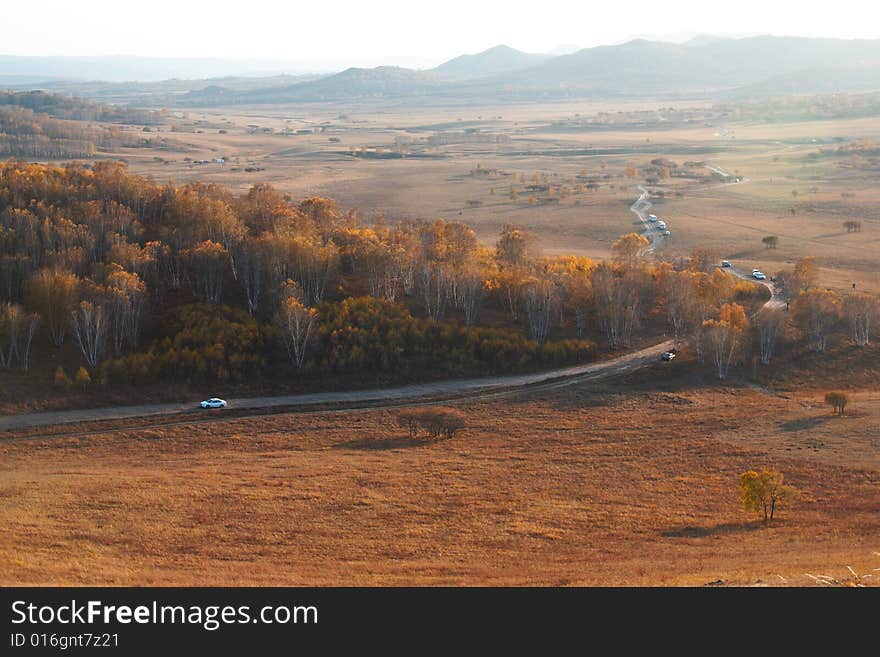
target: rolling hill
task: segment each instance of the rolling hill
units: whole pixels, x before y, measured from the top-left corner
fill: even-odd
[[[446,62],[430,71],[444,78],[464,80],[498,75],[532,67],[552,58],[552,55],[527,53],[511,48],[505,45],[499,45],[476,54],[462,55]]]

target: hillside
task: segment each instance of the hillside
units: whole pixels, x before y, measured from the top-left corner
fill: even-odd
[[[439,76],[454,79],[470,79],[498,75],[535,66],[552,58],[552,55],[527,53],[511,48],[505,45],[499,45],[476,54],[461,55],[431,70]]]

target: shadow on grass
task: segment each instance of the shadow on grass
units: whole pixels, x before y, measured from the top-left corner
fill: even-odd
[[[722,523],[710,526],[694,526],[690,525],[669,529],[661,532],[661,536],[669,538],[698,538],[726,534],[732,534],[745,533],[763,529],[766,525],[761,521],[747,521],[749,522],[731,523]]]
[[[333,449],[348,449],[372,451],[381,451],[395,449],[401,449],[427,446],[439,442],[437,439],[424,437],[412,438],[405,436],[399,436],[388,438],[361,438],[339,443],[333,445]]]
[[[833,418],[829,415],[822,416],[818,416],[799,418],[779,423],[779,427],[782,431],[793,432],[811,429],[821,425]]]

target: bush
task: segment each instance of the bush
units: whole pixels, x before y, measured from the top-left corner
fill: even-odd
[[[843,415],[845,411],[845,408],[849,401],[849,397],[846,393],[838,391],[833,391],[825,394],[825,402],[831,406],[837,415]]]
[[[431,407],[416,409],[403,409],[398,415],[398,424],[408,429],[410,438],[417,437],[419,428],[423,430],[432,438],[452,438],[456,432],[466,427],[466,420],[464,414],[457,410],[445,407]]]
[[[91,378],[89,372],[85,368],[81,366],[76,373],[75,376],[74,382],[76,386],[84,390],[91,384]]]
[[[72,386],[72,381],[61,366],[58,366],[54,374],[54,379],[53,383],[55,387],[64,389],[68,389]]]

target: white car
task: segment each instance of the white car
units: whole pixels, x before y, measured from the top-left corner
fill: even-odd
[[[224,408],[227,406],[227,402],[225,400],[218,398],[211,398],[200,402],[200,407],[204,409],[217,408]]]
[[[759,271],[757,271],[753,273],[753,277],[757,280],[766,280],[766,275]]]
[[[658,222],[658,218],[657,216],[653,214],[649,214],[647,218],[649,222],[655,223],[653,222]]]
[[[669,230],[664,230],[662,233],[663,236],[670,236],[671,234]]]

